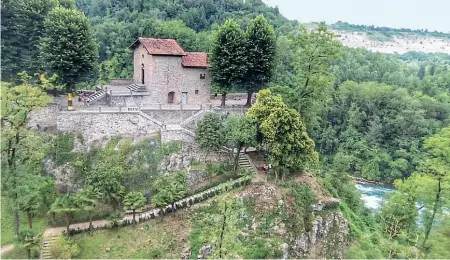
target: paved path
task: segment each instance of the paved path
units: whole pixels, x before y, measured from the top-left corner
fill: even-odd
[[[0,248],[0,255],[2,255],[14,249],[14,244],[9,244],[7,245],[6,245]]]

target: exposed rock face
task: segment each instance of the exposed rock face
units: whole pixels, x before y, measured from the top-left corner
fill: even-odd
[[[159,168],[160,170],[169,172],[185,170],[189,167],[190,167],[191,162],[191,158],[190,157],[179,154],[171,154],[165,156],[162,161]]]
[[[55,183],[59,192],[63,193],[74,192],[81,188],[81,184],[76,182],[76,177],[75,168],[71,165],[67,163],[59,166],[56,166],[54,162],[50,159],[46,159],[44,162],[44,170],[55,177]]]
[[[197,185],[206,181],[208,178],[205,172],[200,170],[191,170],[188,172],[187,181],[187,186],[189,187]]]
[[[331,212],[323,216],[317,216],[315,220],[313,221],[311,230],[307,233],[303,233],[300,237],[296,238],[293,244],[291,244],[290,248],[289,257],[294,258],[344,258],[349,241],[349,223],[340,212]]]

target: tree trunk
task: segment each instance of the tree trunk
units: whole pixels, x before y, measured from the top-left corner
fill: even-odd
[[[31,248],[27,248],[26,251],[27,249],[27,259],[31,259]]]
[[[226,202],[225,205],[222,226],[220,236],[219,253],[219,258],[222,258],[222,244],[225,230],[226,222],[227,206]]]
[[[65,214],[66,224],[66,231],[68,236],[70,236],[70,212],[66,212]]]
[[[135,216],[135,209],[133,209],[133,222],[136,223]]]
[[[14,209],[14,223],[15,233],[17,237],[19,234],[19,211],[16,209]]]
[[[434,221],[435,216],[439,206],[439,202],[441,193],[441,180],[438,180],[438,188],[436,194],[436,198],[434,203],[432,215],[427,226],[425,226],[426,230],[425,237],[422,246],[423,247],[425,246],[427,241],[429,237],[430,232]]]
[[[251,107],[252,103],[251,105],[251,102],[253,91],[248,91],[247,101],[245,105],[245,107]]]
[[[29,229],[32,229],[32,213],[31,212],[27,212],[28,222]]]
[[[91,232],[93,228],[92,219],[92,211],[89,211],[88,215],[89,213],[89,228]]]
[[[226,95],[226,93],[222,93],[221,104],[220,106],[223,107],[225,107]]]

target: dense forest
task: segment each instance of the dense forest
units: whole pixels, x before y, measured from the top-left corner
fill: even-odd
[[[245,130],[237,127],[258,122],[258,134],[266,134],[266,144],[276,150],[270,156],[294,172],[308,168],[329,192],[341,201],[340,209],[350,223],[352,244],[347,256],[355,258],[401,258],[418,257],[449,258],[449,250],[441,245],[448,244],[450,173],[450,55],[441,54],[406,53],[399,56],[343,47],[324,23],[311,30],[282,16],[277,7],[268,7],[260,0],[147,0],[3,0],[2,5],[2,55],[1,66],[2,88],[2,205],[6,197],[13,206],[7,221],[17,224],[5,227],[2,208],[2,233],[10,234],[6,242],[14,242],[13,230],[18,231],[19,215],[27,218],[32,229],[32,218],[38,218],[38,226],[42,226],[47,213],[63,213],[71,219],[54,221],[68,226],[74,218],[70,206],[73,201],[83,201],[83,209],[90,214],[94,211],[94,190],[56,192],[51,178],[44,174],[39,162],[48,157],[59,166],[68,163],[73,165],[85,185],[103,193],[101,200],[116,209],[123,198],[129,209],[136,209],[135,205],[143,205],[149,192],[158,192],[157,198],[167,204],[161,188],[184,180],[182,175],[171,179],[159,178],[154,165],[169,151],[179,150],[176,146],[156,148],[147,143],[127,144],[117,151],[118,140],[111,140],[106,147],[84,152],[72,152],[75,136],[62,134],[51,136],[30,131],[26,126],[26,117],[33,110],[51,102],[44,92],[35,90],[92,88],[116,78],[132,77],[132,56],[128,46],[139,37],[175,38],[185,51],[203,51],[212,53],[213,74],[218,78],[220,64],[213,54],[219,52],[219,35],[229,30],[245,36],[242,45],[247,47],[260,27],[267,30],[266,38],[259,36],[254,39],[275,43],[269,54],[263,77],[256,79],[249,71],[230,85],[215,79],[212,92],[225,95],[230,92],[259,92],[260,103],[251,108],[248,118],[231,120],[227,124],[235,127],[227,131],[238,139]],[[348,175],[394,185],[398,191],[389,197],[379,213],[367,212]],[[332,28],[356,31],[378,31],[390,37],[399,33],[414,33],[428,36],[449,37],[444,33],[401,29],[383,28],[336,23]],[[289,136],[277,135],[271,130],[280,124],[287,128],[294,126],[302,131]],[[35,234],[20,235],[20,240],[29,249],[35,246]],[[254,71],[259,53],[248,53],[242,49],[242,55],[252,57]],[[173,198],[181,198],[187,194],[184,190],[174,192]],[[419,225],[416,204],[424,211]],[[290,148],[298,157],[282,153]],[[224,128],[217,119],[212,118],[218,129]],[[137,154],[137,160],[128,160],[129,154]],[[232,144],[241,149],[243,143],[239,140]],[[148,188],[139,186],[150,181],[154,184]],[[256,128],[251,128],[250,136],[256,135]],[[152,165],[151,169],[143,170],[145,164]],[[271,117],[266,113],[277,110]],[[291,146],[302,147],[300,152]],[[18,97],[24,102],[16,104]],[[21,198],[18,194],[31,194]],[[222,37],[224,47],[227,37]]]

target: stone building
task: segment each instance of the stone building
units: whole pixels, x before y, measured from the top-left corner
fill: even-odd
[[[139,38],[129,47],[133,50],[134,64],[134,69],[133,82],[138,85],[144,85],[151,97],[150,100],[155,103],[162,104],[200,104],[209,103],[210,95],[210,78],[208,68],[208,58],[206,53],[202,52],[185,52],[174,39]]]
[[[144,108],[149,106],[173,104],[182,105],[200,105],[210,103],[210,88],[211,86],[210,73],[208,69],[208,55],[204,52],[185,52],[174,39],[167,39],[145,38],[139,37],[130,47],[133,51],[133,66],[134,70],[132,79],[115,79],[108,85],[98,87],[97,91],[88,97],[89,103],[105,104],[114,107],[139,107]]]

